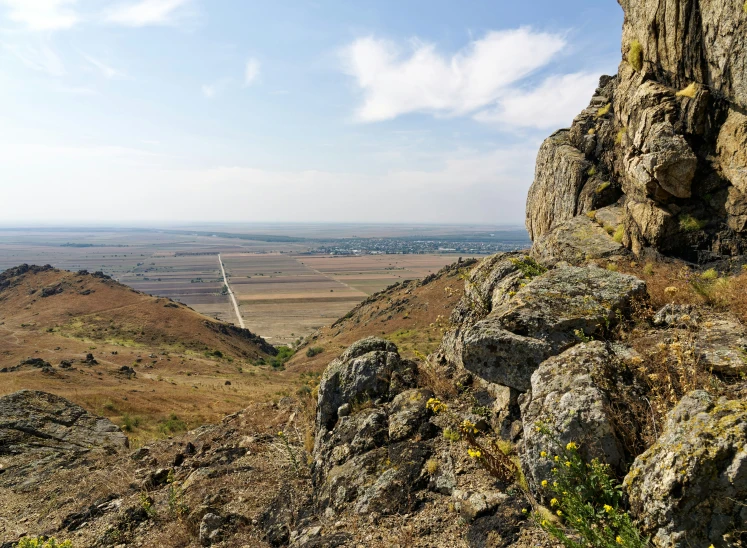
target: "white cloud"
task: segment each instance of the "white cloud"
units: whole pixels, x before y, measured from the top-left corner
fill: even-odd
[[[46,41],[40,41],[39,47],[33,46],[14,44],[5,44],[2,46],[29,68],[58,77],[66,73],[65,67],[61,59]]]
[[[256,81],[259,76],[260,72],[260,65],[259,61],[255,58],[250,58],[247,62],[245,67],[244,82],[246,86],[250,86]]]
[[[85,53],[81,53],[81,54],[87,62],[100,71],[102,75],[109,79],[122,78],[126,76],[124,73]]]
[[[172,24],[177,20],[185,6],[191,2],[191,0],[141,0],[135,3],[121,4],[108,11],[106,15],[106,20],[127,26],[139,27],[153,25],[165,25]]]
[[[230,79],[224,79],[208,84],[204,84],[200,87],[203,94],[206,98],[211,99],[215,97],[227,88],[231,81]]]
[[[10,20],[25,25],[28,29],[38,31],[45,31],[65,29],[71,28],[81,20],[73,8],[78,0],[0,0],[0,6],[6,6],[8,10],[8,16]]]
[[[393,43],[371,37],[358,39],[344,50],[343,57],[346,72],[356,78],[359,87],[363,90],[364,100],[357,112],[358,119],[365,122],[387,120],[409,112],[427,112],[453,115],[470,113],[494,103],[514,84],[548,63],[567,43],[561,35],[534,31],[529,28],[523,27],[518,29],[490,32],[483,38],[472,42],[461,51],[447,58],[437,52],[433,44],[415,42],[413,51],[405,57]]]
[[[575,116],[588,105],[589,99],[598,85],[599,73],[580,72],[566,75],[554,75],[547,78],[535,89],[525,90],[515,90],[501,98],[495,108],[478,112],[474,119],[488,123],[542,129],[550,129],[569,126]]]

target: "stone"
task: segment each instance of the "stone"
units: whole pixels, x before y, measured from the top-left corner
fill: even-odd
[[[658,327],[672,327],[685,328],[696,327],[700,318],[700,314],[694,305],[687,305],[670,303],[661,308],[652,319],[652,323]]]
[[[215,543],[220,539],[221,529],[224,520],[218,515],[214,513],[206,513],[203,517],[200,523],[199,530],[199,538],[201,546],[210,546]]]
[[[747,496],[747,402],[724,399],[717,401],[705,391],[695,391],[684,397],[668,416],[663,432],[654,445],[636,458],[623,483],[632,509],[639,517],[644,533],[651,534],[654,545],[659,547],[722,546],[733,544],[726,536],[735,531],[744,530],[747,520],[743,502]]]
[[[592,259],[603,259],[624,254],[625,250],[621,243],[616,242],[610,234],[599,224],[584,214],[558,224],[555,228],[536,239],[531,251],[531,256],[543,265],[550,266],[560,261],[578,265]]]
[[[409,389],[397,395],[392,402],[389,411],[389,439],[390,443],[403,440],[413,436],[417,433],[421,426],[428,418],[430,412],[426,408],[427,400],[433,397],[433,392],[427,389]]]
[[[597,458],[617,468],[624,462],[625,453],[612,422],[607,413],[610,400],[606,391],[598,382],[608,368],[619,369],[619,361],[601,340],[580,344],[543,362],[533,374],[531,380],[531,389],[523,401],[522,412],[524,443],[521,458],[528,483],[533,490],[537,491],[541,481],[551,479],[552,460],[541,456],[542,451],[552,455],[554,445],[537,427],[541,422],[563,446],[572,441],[578,445],[582,454],[586,459]]]
[[[508,495],[498,491],[490,490],[471,494],[460,506],[460,515],[467,521],[471,521],[488,514],[492,512],[501,504],[509,499]]]
[[[742,193],[747,193],[747,115],[735,109],[731,109],[726,120],[720,129],[717,140],[717,151],[721,168],[724,174],[734,187]]]
[[[535,177],[528,194],[526,212],[526,224],[530,237],[534,240],[551,230],[558,224],[575,216],[577,207],[577,197],[587,180],[591,165],[586,159],[583,153],[570,144],[568,130],[559,130],[544,141],[538,152],[535,171]]]
[[[747,331],[738,319],[725,315],[707,317],[701,324],[696,337],[696,351],[699,362],[706,368],[725,375],[739,377],[747,373]]]

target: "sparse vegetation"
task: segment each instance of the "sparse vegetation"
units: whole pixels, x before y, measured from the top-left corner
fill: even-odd
[[[599,108],[596,113],[596,117],[599,118],[604,116],[610,112],[612,104],[611,103],[607,103],[607,104]]]
[[[159,424],[159,430],[162,434],[167,435],[172,435],[178,433],[183,432],[187,430],[187,426],[185,422],[179,418],[176,414],[172,412],[168,417]]]
[[[521,271],[525,278],[530,280],[547,272],[547,269],[528,256],[520,258],[515,258],[511,259],[512,264],[515,266]]]
[[[600,183],[595,190],[596,195],[597,194],[601,194],[605,190],[610,187],[611,183],[609,181],[605,181],[605,182]]]
[[[318,347],[309,347],[306,351],[306,356],[310,358],[314,357],[322,353],[325,350],[321,347],[317,346]]]
[[[615,142],[616,145],[620,145],[622,142],[623,137],[626,135],[627,131],[627,127],[624,126],[619,129],[616,135]]]
[[[35,538],[29,537],[22,537],[15,546],[15,548],[74,548],[71,540],[59,541],[53,537],[40,536]]]
[[[597,171],[596,166],[592,166],[587,172],[588,177],[592,177],[596,175]]]
[[[541,481],[541,486],[554,518],[537,511],[532,514],[536,523],[567,548],[584,548],[591,546],[598,548],[647,548],[650,542],[636,528],[629,514],[625,511],[621,487],[608,466],[595,459],[587,463],[579,453],[577,443],[571,442],[563,446],[544,425],[537,425],[537,429],[543,433],[548,442],[548,451],[541,452],[541,457],[557,463],[552,469],[552,476]]]
[[[624,226],[621,224],[616,227],[613,237],[613,240],[616,242],[621,244],[623,242],[624,234]]]
[[[635,38],[631,43],[629,49],[627,58],[628,62],[634,70],[638,72],[642,70],[643,66],[643,48],[640,42]]]
[[[701,230],[707,225],[707,221],[698,219],[689,214],[682,214],[679,218],[679,225],[680,229],[684,232],[692,232],[696,231]]]
[[[683,97],[694,98],[697,92],[697,86],[694,81],[686,87],[676,93],[676,96]]]

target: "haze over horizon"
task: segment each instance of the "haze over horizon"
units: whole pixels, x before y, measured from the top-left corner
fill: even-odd
[[[4,224],[66,223],[331,222],[523,224],[526,192],[532,180],[537,147],[554,129],[567,126],[587,104],[601,74],[615,74],[619,57],[622,12],[613,0],[573,0],[560,4],[545,0],[529,3],[474,2],[468,11],[451,2],[335,2],[261,3],[195,0],[0,0],[0,193],[0,218]]]

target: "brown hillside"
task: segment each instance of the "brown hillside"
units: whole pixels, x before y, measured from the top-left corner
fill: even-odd
[[[277,353],[273,347],[249,331],[208,318],[181,304],[137,292],[98,273],[60,271],[54,268],[23,265],[0,273],[0,395],[23,389],[44,390],[65,397],[91,411],[108,417],[118,424],[129,423],[130,436],[146,438],[217,420],[246,406],[248,400],[277,399],[291,390],[298,374],[250,365]]]
[[[295,356],[288,363],[292,370],[322,372],[332,358],[336,357],[353,342],[369,336],[383,337],[397,344],[403,357],[410,358],[423,357],[436,350],[446,329],[450,313],[463,294],[464,283],[461,277],[462,270],[473,267],[476,260],[467,260],[446,266],[438,272],[419,281],[409,280],[401,282],[371,296],[330,326],[321,329],[306,339]],[[317,355],[309,356],[309,349],[316,349]]]

